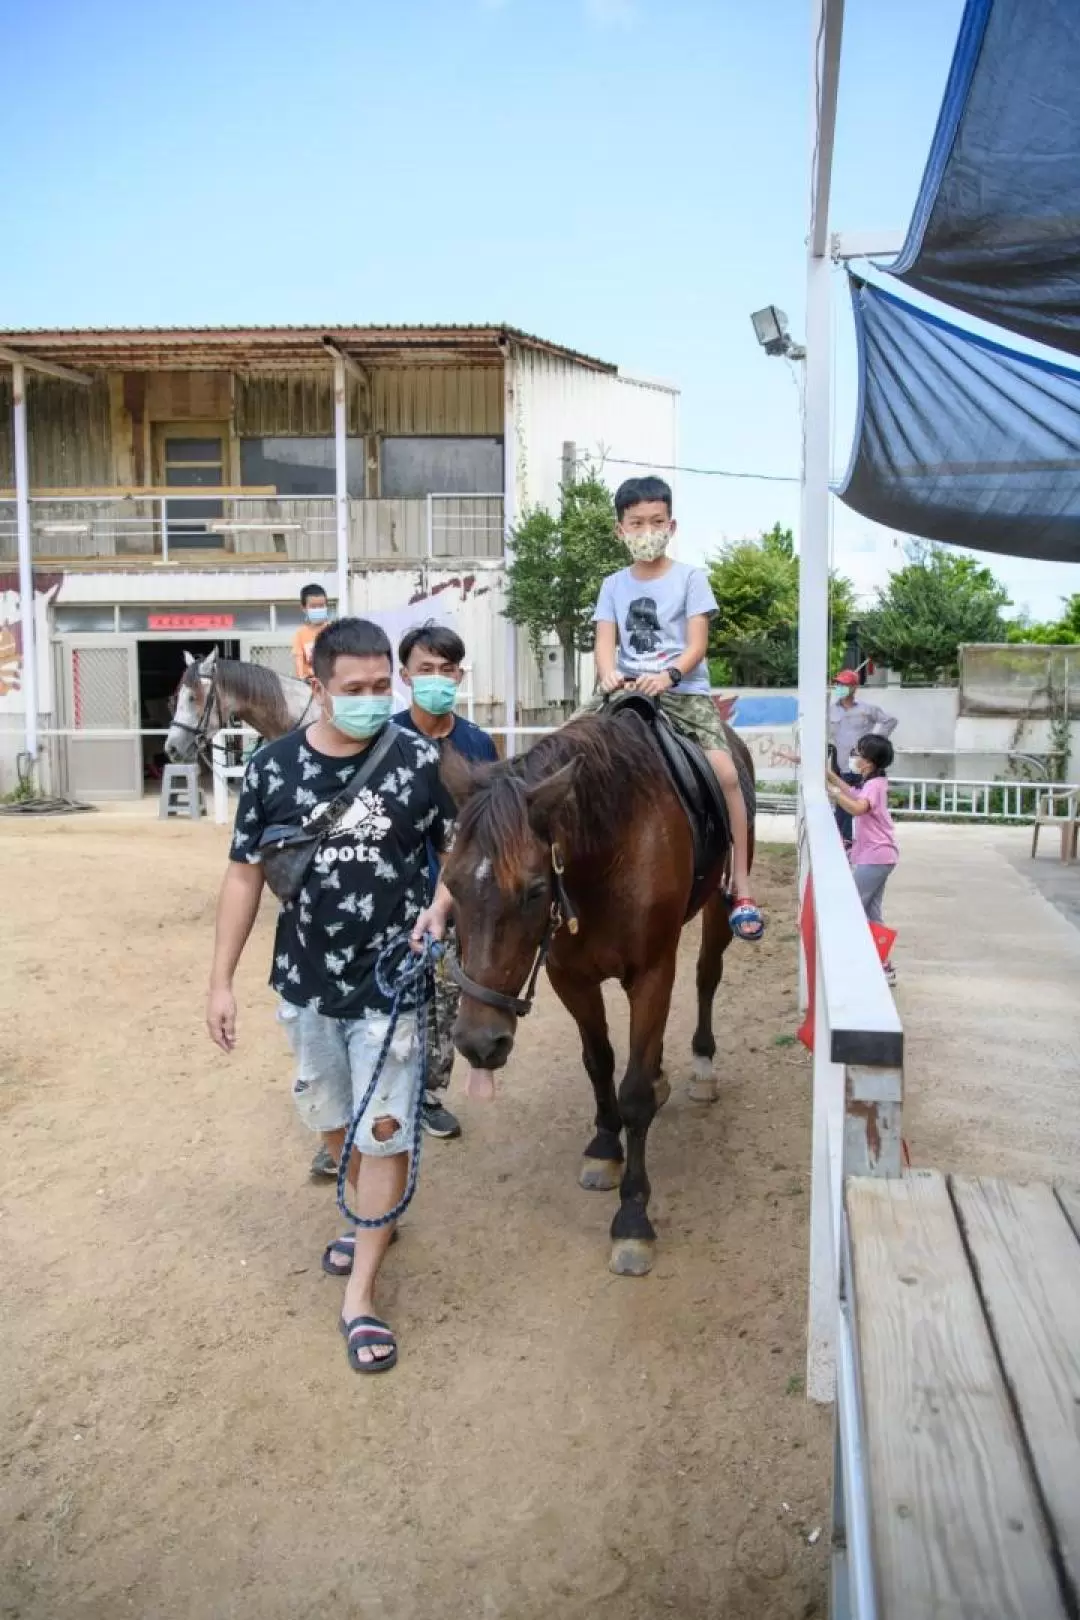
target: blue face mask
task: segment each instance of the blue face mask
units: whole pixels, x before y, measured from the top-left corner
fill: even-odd
[[[412,678],[412,694],[418,706],[433,716],[445,716],[453,710],[458,696],[458,684],[453,678],[441,675],[420,675]]]
[[[393,701],[391,693],[379,696],[359,695],[332,696],[332,723],[339,731],[356,740],[362,740],[372,737],[384,728],[391,716]]]
[[[328,607],[316,607],[306,609],[306,617],[310,623],[324,623],[328,618]]]

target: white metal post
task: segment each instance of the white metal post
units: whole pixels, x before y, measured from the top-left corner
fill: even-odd
[[[29,475],[26,418],[26,378],[24,365],[14,360],[12,367],[14,460],[22,649],[22,687],[25,705],[25,747],[32,764],[36,763],[38,752],[38,712],[36,628],[29,498]]]
[[[804,432],[801,502],[799,625],[799,709],[802,779],[815,787],[822,786],[826,759],[829,585],[829,490],[831,434],[829,205],[844,5],[842,0],[811,0],[810,222],[808,235],[805,380],[803,408]]]
[[[823,786],[826,760],[829,629],[829,565],[830,397],[830,291],[831,263],[828,257],[815,255],[811,245],[807,266],[807,287],[804,440],[799,558],[799,632],[798,655],[800,750],[803,780]]]
[[[335,353],[334,360],[335,484],[337,573],[338,581],[338,615],[346,615],[351,611],[349,596],[349,521],[347,467],[347,399],[345,358]]]
[[[504,363],[504,571],[509,569],[513,555],[513,532],[517,519],[517,397],[514,351],[508,346]],[[518,685],[518,628],[507,618],[505,646],[505,689],[506,753],[509,758],[516,753]]]

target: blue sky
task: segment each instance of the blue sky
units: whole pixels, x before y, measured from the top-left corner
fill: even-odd
[[[7,51],[0,128],[6,175],[0,206],[0,326],[409,321],[505,321],[681,386],[681,460],[698,466],[797,474],[799,447],[797,396],[787,366],[761,356],[748,320],[751,309],[776,301],[801,330],[810,6],[800,0],[386,0],[192,1],[177,9],[128,0],[0,0]],[[848,0],[833,209],[836,228],[905,227],[920,182],[963,0]],[[796,486],[684,477],[680,486],[684,555],[703,555],[722,540],[797,518]],[[835,560],[865,592],[897,556],[890,536],[836,507]],[[993,559],[1018,603],[1050,616],[1061,593],[1080,588],[1077,569]],[[855,385],[844,288],[837,277],[837,467],[845,464]]]

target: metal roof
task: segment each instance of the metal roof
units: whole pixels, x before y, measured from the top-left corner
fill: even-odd
[[[0,345],[32,357],[75,366],[134,370],[167,369],[304,367],[328,361],[327,338],[359,362],[415,359],[422,355],[458,363],[472,358],[491,361],[509,345],[532,348],[614,376],[618,367],[506,325],[472,325],[338,326],[239,327],[235,326],[65,329],[19,329],[0,331]]]

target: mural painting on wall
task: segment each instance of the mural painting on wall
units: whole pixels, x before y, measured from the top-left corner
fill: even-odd
[[[786,780],[795,777],[799,761],[797,734],[797,699],[789,694],[752,694],[712,695],[712,703],[724,721],[738,730],[751,753],[759,780]]]
[[[0,573],[0,700],[21,694],[23,686],[23,646],[19,576],[14,572]],[[39,671],[47,662],[44,653],[47,642],[47,605],[62,584],[63,575],[33,573],[36,625],[39,648]]]

